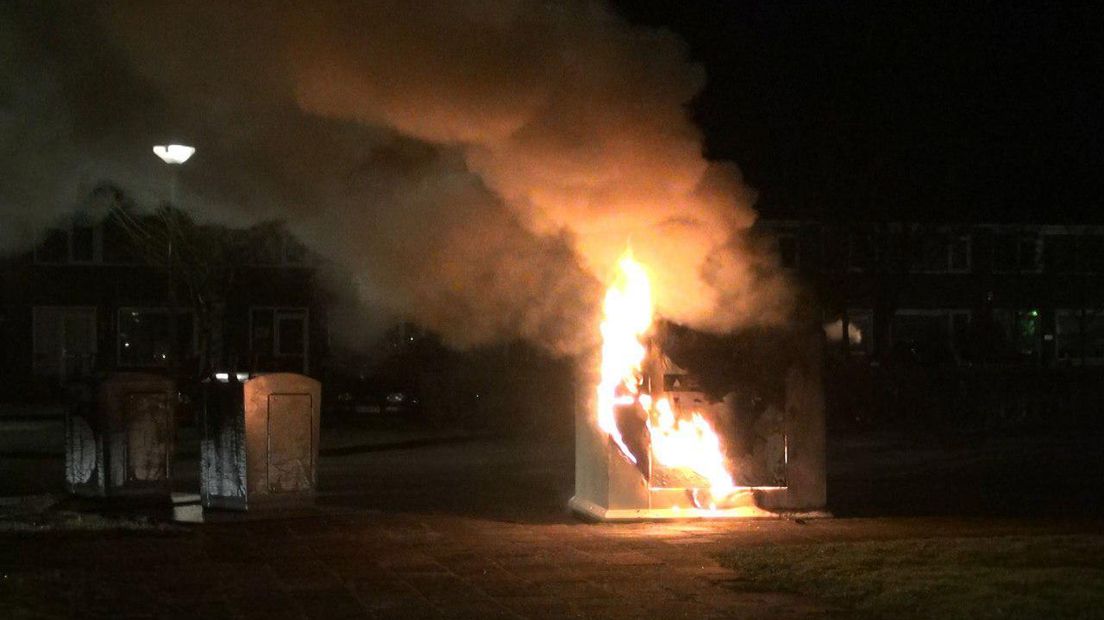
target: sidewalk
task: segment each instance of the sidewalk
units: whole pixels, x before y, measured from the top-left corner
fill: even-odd
[[[242,516],[231,513],[198,525],[164,524],[127,516],[91,515],[88,522],[61,519],[40,531],[0,533],[0,618],[40,617],[119,618],[133,617],[226,618],[767,618],[774,620],[849,615],[816,597],[776,591],[749,591],[747,579],[717,560],[753,547],[929,537],[1026,536],[1104,532],[1100,519],[1068,520],[969,518],[891,518],[597,525],[578,522],[565,509],[573,487],[574,446],[570,438],[475,439],[396,445],[394,435],[376,435],[390,440],[390,449],[336,449],[321,456],[316,508],[308,512]],[[0,477],[7,488],[23,486],[27,493],[57,493],[62,486],[60,458],[0,458]],[[183,491],[196,486],[185,476],[177,479]],[[194,461],[183,460],[178,469],[197,468]]]
[[[908,537],[1032,534],[1085,529],[1092,525],[928,519],[910,520],[826,520],[800,524],[783,520],[741,522],[593,525],[566,519],[559,523],[531,524],[452,516],[378,513],[207,525],[167,532],[78,533],[0,537],[0,617],[20,617],[33,611],[43,617],[320,618],[808,618],[847,614],[818,600],[780,592],[749,592],[739,587],[741,575],[719,565],[714,557],[750,546]]]

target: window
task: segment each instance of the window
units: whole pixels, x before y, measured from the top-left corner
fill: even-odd
[[[94,230],[92,226],[76,225],[70,230],[70,261],[88,263],[94,261]]]
[[[1037,309],[998,309],[993,311],[994,320],[1001,329],[1004,340],[1004,354],[1013,358],[1031,358],[1037,356],[1041,350],[1041,334],[1042,330],[1040,314]]]
[[[34,375],[56,377],[64,379],[86,374],[93,369],[97,348],[96,307],[56,306],[35,306],[33,310],[32,359]]]
[[[1081,356],[1080,324],[1081,318],[1076,310],[1056,310],[1055,317],[1055,355],[1057,360],[1078,360]]]
[[[178,310],[176,314],[176,325],[172,323],[173,317],[167,308],[121,308],[118,313],[117,347],[118,367],[167,367],[173,354],[180,360],[194,356],[197,350],[194,314],[189,310]],[[172,346],[174,329],[176,333],[176,342],[175,353]]]
[[[1079,264],[1080,270],[1087,273],[1104,274],[1104,236],[1098,235],[1087,235],[1081,238],[1079,257]]]
[[[848,238],[838,226],[825,226],[822,230],[822,245],[823,249],[822,262],[823,270],[829,272],[843,271],[849,258],[849,245]]]
[[[1104,312],[1100,311],[1086,311],[1084,318],[1082,334],[1081,333],[1084,350],[1084,356],[1086,360],[1104,360]]]
[[[968,272],[971,268],[971,239],[969,235],[956,235],[951,238],[949,245],[950,263],[950,271],[955,272]]]
[[[1056,332],[1055,355],[1057,360],[1078,363],[1082,361],[1099,363],[1104,361],[1104,311],[1098,310],[1079,311],[1075,310],[1056,310]]]
[[[1073,235],[1062,234],[1058,235],[1046,235],[1044,245],[1044,263],[1046,270],[1052,273],[1071,273],[1077,270],[1077,238]]]
[[[69,252],[69,240],[67,231],[54,229],[48,232],[47,237],[35,248],[35,263],[63,263],[68,262]]]
[[[247,235],[248,252],[250,264],[266,266],[295,265],[301,265],[307,261],[307,250],[305,246],[281,228],[270,225],[264,225],[250,231]]]
[[[945,309],[901,309],[894,315],[891,330],[894,351],[896,355],[905,356],[919,363],[928,364],[956,363],[960,352],[965,350],[970,320],[969,310]]]
[[[89,263],[97,262],[97,230],[94,226],[77,223],[68,228],[51,229],[40,244],[35,248],[34,259],[36,263],[44,264]]]
[[[102,228],[103,234],[103,262],[113,264],[135,264],[140,262],[138,249],[122,218],[130,216],[113,213],[105,220]]]
[[[874,332],[873,311],[868,309],[847,309],[845,315],[834,314],[826,316],[827,321],[823,326],[824,332],[828,341],[833,343],[833,347],[854,355],[868,355],[873,353],[873,342]],[[846,340],[844,336],[844,327],[846,323]]]
[[[993,266],[995,272],[1038,272],[1040,267],[1040,240],[1037,234],[1030,233],[998,233],[994,238],[994,247]]]
[[[913,242],[912,271],[924,273],[935,273],[968,272],[971,268],[971,237],[966,234],[922,233]]]
[[[777,236],[779,259],[782,267],[786,269],[797,269],[799,266],[799,247],[797,237],[791,234],[785,234]]]
[[[858,272],[871,271],[875,266],[877,259],[875,241],[874,236],[868,233],[856,232],[849,233],[848,270]]]
[[[307,251],[305,246],[293,237],[287,236],[285,239],[283,259],[284,263],[290,265],[298,265],[302,264],[306,261]]]
[[[308,334],[309,318],[308,310],[304,308],[286,308],[256,307],[250,311],[250,348],[254,371],[291,371],[304,373],[308,371],[309,332]]]

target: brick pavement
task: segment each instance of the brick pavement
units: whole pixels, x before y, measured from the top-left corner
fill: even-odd
[[[786,520],[604,525],[579,523],[563,512],[573,484],[571,442],[530,443],[455,445],[322,458],[319,509],[299,518],[244,520],[230,515],[226,521],[185,527],[173,532],[53,532],[41,534],[0,534],[0,618],[650,618],[806,618],[840,614],[818,601],[778,592],[749,592],[740,587],[740,575],[717,564],[715,556],[741,546],[933,536],[983,536],[1101,530],[1100,521],[1079,523],[947,518],[905,519],[832,519],[799,524]],[[4,461],[0,481],[9,494],[58,492],[61,464],[56,460]],[[194,489],[194,481],[182,479],[181,488]]]
[[[447,516],[361,514],[192,526],[173,533],[114,532],[70,532],[0,537],[0,593],[0,617],[18,617],[30,608],[33,617],[326,618],[793,618],[817,616],[825,610],[814,602],[779,593],[737,593],[724,585],[739,576],[719,566],[708,551],[735,528],[786,527],[782,524],[593,525],[578,523],[526,524]]]
[[[0,537],[0,617],[157,618],[757,618],[787,619],[840,615],[819,601],[779,592],[748,592],[731,586],[739,583],[740,575],[717,564],[714,554],[741,546],[923,536],[959,536],[1044,533],[1099,526],[1091,524],[945,519],[825,520],[802,525],[782,520],[699,523],[594,525],[567,520],[551,523],[522,523],[449,515],[349,513],[290,519],[204,524],[169,533],[117,532],[68,532]]]

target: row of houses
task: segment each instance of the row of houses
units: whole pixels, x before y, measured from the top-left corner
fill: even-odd
[[[313,374],[326,354],[325,297],[316,283],[316,270],[307,251],[278,225],[266,225],[244,230],[194,228],[144,243],[145,236],[170,230],[173,223],[150,215],[141,220],[119,211],[96,222],[77,220],[49,232],[36,247],[18,255],[5,257],[0,265],[0,366],[6,399],[48,397],[65,383],[97,371],[171,369],[181,375],[196,375],[214,365],[247,371],[291,371]],[[151,252],[194,253],[192,258],[149,256]],[[187,243],[199,240],[203,246],[189,249]]]
[[[286,370],[318,375],[331,355],[327,296],[318,284],[316,264],[309,252],[277,224],[235,231],[196,228],[195,237],[215,236],[223,253],[212,259],[210,249],[197,248],[203,286],[216,286],[201,307],[180,298],[206,294],[176,285],[186,264],[153,256],[126,211],[120,210],[94,223],[79,219],[49,232],[34,249],[0,262],[0,370],[8,394],[41,394],[66,381],[96,370],[161,369],[177,366],[201,372],[213,366],[256,372]],[[775,242],[779,260],[815,298],[834,354],[872,364],[906,360],[923,365],[1001,365],[1055,367],[1104,364],[1104,226],[940,225],[909,223],[840,224],[809,221],[764,220],[756,227]],[[146,221],[148,231],[166,223]]]
[[[765,221],[759,225],[776,240],[780,261],[813,293],[822,310],[826,331],[837,352],[879,363],[908,357],[922,364],[1070,366],[1104,364],[1104,226],[986,225],[937,225],[910,223],[832,224],[804,221]]]

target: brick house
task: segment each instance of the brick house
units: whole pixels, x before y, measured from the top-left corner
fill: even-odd
[[[766,220],[756,226],[775,239],[780,260],[812,294],[819,305],[829,343],[829,365],[836,378],[837,411],[870,417],[887,416],[886,411],[908,409],[901,401],[931,400],[917,408],[944,411],[941,415],[992,416],[1022,420],[1065,414],[1087,421],[1104,403],[1104,316],[1104,226],[1088,225],[880,223],[830,223],[802,220]]]
[[[200,357],[210,358],[209,365],[256,372],[285,370],[313,374],[325,352],[325,310],[315,279],[315,268],[307,251],[279,226],[268,225],[240,231],[223,231],[233,246],[233,280],[215,304],[207,329],[203,329],[195,306],[184,295],[173,305],[166,270],[150,265],[116,213],[95,223],[79,215],[47,233],[33,250],[0,259],[0,366],[7,399],[51,397],[62,384],[95,371],[136,370],[165,371],[174,356],[183,374],[199,373]],[[175,304],[176,321],[170,309]]]

